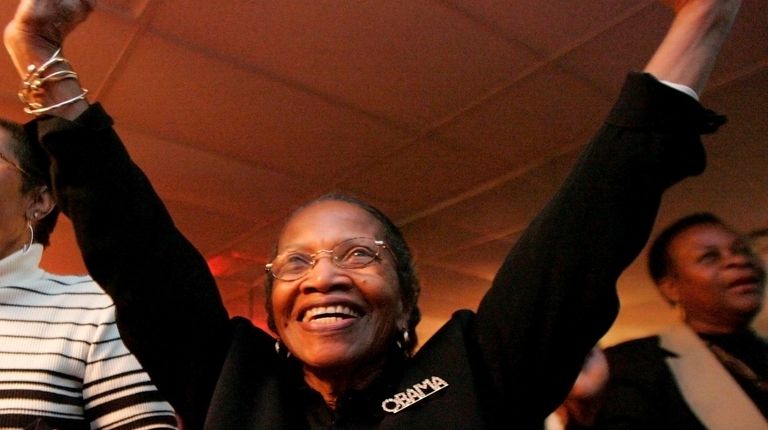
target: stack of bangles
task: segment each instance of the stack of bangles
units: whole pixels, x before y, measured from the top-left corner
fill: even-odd
[[[81,94],[71,98],[48,106],[44,106],[40,103],[34,100],[45,92],[44,85],[59,82],[68,79],[78,79],[78,74],[69,69],[70,64],[68,60],[60,56],[61,48],[58,48],[49,59],[39,66],[31,64],[27,67],[28,74],[23,78],[22,87],[18,94],[19,98],[25,105],[24,112],[28,114],[37,115],[41,115],[53,110],[84,99],[88,93],[87,89],[81,88]],[[47,74],[48,69],[58,64],[65,65],[64,69],[51,72]]]

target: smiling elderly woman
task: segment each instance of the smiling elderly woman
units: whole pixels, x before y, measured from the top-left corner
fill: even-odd
[[[113,297],[118,307],[118,322],[126,341],[191,429],[407,428],[412,429],[540,428],[546,415],[560,403],[579,371],[585,355],[608,328],[617,313],[615,280],[645,244],[663,190],[685,177],[702,171],[704,160],[699,134],[716,130],[718,121],[691,96],[656,79],[701,89],[740,2],[704,0],[676,1],[677,16],[667,37],[645,70],[651,74],[631,74],[613,111],[555,198],[533,221],[504,262],[477,311],[460,310],[414,355],[418,289],[410,253],[397,227],[377,209],[355,199],[331,194],[309,203],[294,212],[281,231],[267,279],[268,313],[276,338],[241,318],[229,319],[206,263],[177,229],[145,177],[128,156],[101,106],[88,104],[76,78],[54,52],[68,32],[88,15],[92,1],[25,0],[6,32],[6,44],[22,77],[27,75],[26,64],[43,64],[52,58],[64,79],[52,80],[30,94],[32,109],[50,114],[37,120],[40,142],[56,161],[56,187],[63,211],[72,218],[88,269]]]

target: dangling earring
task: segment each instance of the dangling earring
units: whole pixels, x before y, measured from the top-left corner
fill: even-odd
[[[277,355],[280,356],[282,355],[281,352],[283,346],[281,340],[278,338],[276,338],[274,347]],[[291,352],[286,348],[286,351],[284,355],[285,358],[289,358],[291,356]]]
[[[29,231],[29,242],[24,244],[22,250],[23,254],[27,254],[29,251],[34,242],[34,230],[32,226],[31,220],[27,220],[27,228]],[[36,217],[36,214],[33,214],[33,217]]]
[[[409,342],[409,331],[405,328],[401,333],[401,339],[397,340],[396,343],[399,349],[404,350],[406,350],[405,349]]]

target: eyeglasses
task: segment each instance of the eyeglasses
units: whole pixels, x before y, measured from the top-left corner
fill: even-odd
[[[29,176],[29,174],[17,164],[16,163],[12,161],[1,152],[0,153],[0,159],[14,168],[26,176]]]
[[[379,258],[382,249],[389,248],[383,241],[370,238],[360,237],[345,240],[328,249],[319,250],[314,253],[308,253],[297,251],[290,251],[279,255],[270,263],[265,266],[265,270],[276,279],[284,281],[293,281],[304,277],[315,265],[322,254],[328,254],[333,264],[337,267],[343,269],[359,269],[367,266]]]

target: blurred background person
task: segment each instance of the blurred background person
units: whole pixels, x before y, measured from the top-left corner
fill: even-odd
[[[765,283],[765,269],[749,245],[747,238],[731,229],[720,219],[710,213],[698,213],[680,219],[661,232],[650,248],[648,260],[650,274],[663,296],[679,313],[680,323],[655,336],[629,341],[607,349],[610,374],[603,406],[598,416],[595,429],[765,429],[768,416],[768,344],[752,330],[751,323],[762,307]]]

